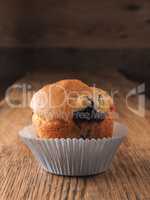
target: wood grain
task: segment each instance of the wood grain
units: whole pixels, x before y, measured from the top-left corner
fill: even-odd
[[[112,69],[104,68],[103,70],[93,71],[88,72],[84,71],[79,73],[67,72],[68,73],[60,72],[38,72],[27,75],[23,80],[17,81],[20,83],[27,83],[32,85],[32,89],[36,90],[46,83],[69,77],[70,78],[79,78],[90,84],[94,83],[98,86],[108,90],[118,90],[119,92],[115,97],[115,101],[119,115],[120,121],[124,122],[129,127],[129,132],[127,138],[118,151],[109,170],[105,173],[95,176],[80,178],[56,176],[46,172],[40,167],[28,149],[20,141],[17,135],[20,129],[31,122],[31,110],[28,108],[10,108],[4,100],[0,102],[0,170],[0,199],[5,200],[13,199],[18,200],[41,200],[50,199],[54,200],[61,199],[78,199],[95,200],[99,199],[104,200],[143,200],[150,199],[150,128],[149,119],[150,113],[148,109],[144,118],[138,116],[128,110],[125,104],[125,96],[128,92],[131,89],[138,85],[138,83],[134,83],[127,80],[114,70]],[[135,106],[136,102],[135,98],[131,98],[130,105]],[[21,97],[15,92],[13,95],[19,99]],[[149,100],[146,101],[149,105]]]
[[[42,2],[39,0],[33,0],[29,2],[22,0],[7,1],[1,0],[0,5],[0,46],[3,47],[78,47],[82,48],[86,47],[111,48],[126,48],[124,47],[137,48],[150,47],[150,41],[149,37],[150,31],[150,2],[146,0],[131,1],[121,0],[101,1],[97,0],[92,1],[88,0],[79,1],[69,0],[71,1],[63,0],[59,1],[49,0]]]

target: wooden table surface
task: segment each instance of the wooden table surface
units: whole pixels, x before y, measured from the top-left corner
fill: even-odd
[[[128,127],[129,130],[127,139],[124,142],[120,147],[109,170],[105,173],[95,176],[80,178],[82,177],[63,177],[50,174],[43,170],[38,164],[28,149],[20,142],[18,135],[18,131],[26,125],[30,124],[32,112],[28,107],[20,108],[13,108],[9,106],[5,100],[1,101],[0,106],[0,200],[25,200],[64,199],[109,200],[132,200],[136,199],[141,200],[146,200],[150,199],[150,119],[149,121],[150,112],[147,108],[145,117],[141,117],[135,114],[128,109],[125,103],[125,97],[131,89],[138,85],[138,83],[134,83],[125,79],[125,78],[113,69],[103,68],[96,71],[92,70],[89,72],[70,72],[66,73],[62,72],[38,72],[31,74],[29,74],[17,83],[26,83],[33,86],[29,93],[31,97],[32,90],[36,90],[46,83],[65,78],[79,78],[90,84],[94,83],[98,86],[108,90],[118,91],[114,98],[119,115],[120,121],[124,122]],[[21,96],[20,92],[15,92],[11,92],[11,98],[16,104],[20,102]],[[137,100],[131,97],[129,103],[130,107],[137,106]],[[147,99],[147,105],[148,107],[149,102]]]

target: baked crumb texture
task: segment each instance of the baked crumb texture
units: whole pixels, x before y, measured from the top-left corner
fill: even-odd
[[[36,129],[37,133],[40,138],[85,138],[83,139],[89,138],[89,139],[93,138],[98,139],[96,138],[110,137],[112,136],[113,128],[113,109],[114,107],[112,99],[106,92],[98,88],[90,87],[78,80],[64,80],[56,83],[48,85],[43,88],[34,95],[32,99],[31,106],[33,110],[32,122]],[[38,105],[42,102],[39,95],[44,91],[48,98],[51,97],[50,103],[44,105],[44,107]],[[69,101],[66,97],[62,88],[64,88],[66,93],[69,97]],[[51,96],[50,97],[49,92],[51,92]],[[57,106],[63,103],[61,106]]]

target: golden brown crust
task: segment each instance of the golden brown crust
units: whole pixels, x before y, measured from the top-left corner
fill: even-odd
[[[33,125],[34,125],[37,131],[39,137],[44,138],[78,138],[80,137],[80,133],[79,129],[75,124],[73,121],[67,122],[66,122],[62,120],[58,120],[46,121],[40,118],[35,114],[34,114],[32,118]]]
[[[48,120],[61,119],[70,120],[72,117],[73,112],[78,109],[80,109],[80,105],[77,105],[77,100],[78,96],[86,94],[88,94],[88,96],[92,96],[92,91],[90,87],[79,80],[71,80],[67,79],[69,80],[64,80],[56,82],[57,83],[47,85],[37,92],[33,97],[31,103],[31,107],[33,110],[33,112]],[[39,106],[39,101],[41,101],[45,100],[46,98],[46,100],[43,105],[44,106]]]
[[[110,137],[112,136],[113,128],[113,120],[111,116],[112,115],[107,116],[102,122],[94,122],[90,123],[88,122],[82,123],[79,125],[75,124],[73,120],[66,122],[62,120],[58,120],[46,121],[42,119],[35,114],[34,114],[32,118],[33,125],[34,125],[37,131],[39,137],[44,138],[89,138],[93,138],[98,139],[96,138]]]
[[[79,80],[63,80],[57,82],[53,84],[50,84],[44,87],[36,93],[33,97],[31,104],[34,113],[32,119],[33,124],[37,131],[39,137],[44,138],[95,138],[111,137],[113,130],[113,119],[111,115],[111,108],[113,105],[112,98],[104,91],[98,88],[90,87]],[[90,105],[89,98],[91,98],[94,103],[94,108],[97,112],[101,112],[108,113],[103,121],[95,122],[86,122],[78,123],[73,120],[73,116],[74,112],[82,110]],[[43,104],[43,94],[45,95],[44,98],[46,97],[48,101],[44,102],[44,106],[41,106],[41,101]],[[98,98],[93,97],[93,94],[96,94],[97,97],[101,96],[102,98],[101,104]]]
[[[89,122],[82,123],[80,128],[81,128],[80,130],[81,134],[83,137],[84,138],[94,138],[96,139],[105,137],[108,138],[106,137],[111,137],[113,132],[113,119],[110,115],[108,116],[102,121],[97,123],[98,122],[87,123]]]

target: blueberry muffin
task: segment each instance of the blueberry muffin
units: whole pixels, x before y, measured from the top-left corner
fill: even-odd
[[[100,89],[94,87],[90,87],[86,84],[79,80],[71,80],[62,80],[55,83],[51,84],[45,86],[33,95],[31,102],[31,107],[33,111],[32,122],[36,130],[38,137],[43,138],[82,138],[87,139],[96,138],[111,137],[113,130],[113,115],[114,107],[112,99],[106,92]]]

